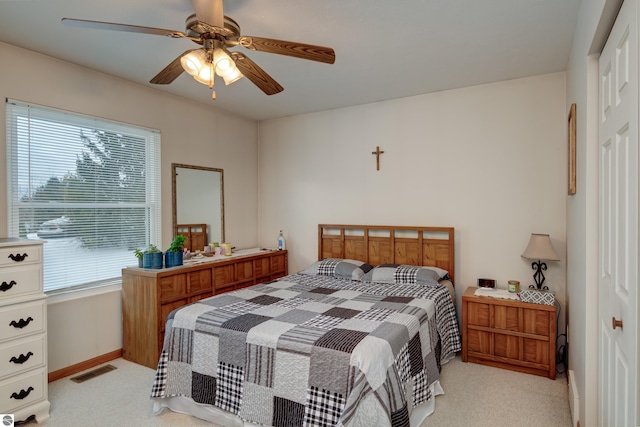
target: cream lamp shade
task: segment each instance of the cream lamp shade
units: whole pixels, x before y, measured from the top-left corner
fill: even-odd
[[[538,234],[532,233],[527,247],[521,256],[527,259],[553,261],[559,261],[559,258],[552,246],[549,234]]]
[[[545,279],[543,272],[547,270],[547,265],[542,261],[559,261],[559,258],[552,246],[549,234],[540,234],[532,233],[527,247],[521,256],[526,259],[535,260],[532,264],[532,268],[535,272],[533,276],[537,289],[548,290],[548,286],[543,286]],[[532,284],[529,288],[533,288]]]

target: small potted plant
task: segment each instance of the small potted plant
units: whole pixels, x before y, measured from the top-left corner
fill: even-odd
[[[138,267],[141,268],[143,267],[143,256],[144,254],[142,250],[138,248],[137,248],[134,250],[134,254],[138,260]]]
[[[177,266],[183,265],[183,255],[184,245],[187,239],[187,237],[183,235],[177,235],[172,241],[170,246],[165,253],[165,265],[167,268]]]
[[[150,244],[143,254],[143,268],[161,269],[163,265],[163,254],[156,245]]]

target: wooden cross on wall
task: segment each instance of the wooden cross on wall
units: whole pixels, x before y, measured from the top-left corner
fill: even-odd
[[[371,153],[374,155],[376,155],[377,170],[380,170],[380,155],[384,153],[384,151],[381,151],[379,146],[377,146],[376,149],[377,150]]]

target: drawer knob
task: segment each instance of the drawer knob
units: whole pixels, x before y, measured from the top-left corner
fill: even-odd
[[[8,283],[4,281],[3,281],[1,286],[0,284],[0,291],[5,292],[9,290],[15,285],[18,283],[13,280],[12,280]]]
[[[27,397],[30,393],[30,392],[34,390],[34,388],[32,387],[30,387],[25,391],[23,388],[20,393],[15,393],[15,392],[9,397],[19,400],[21,400]]]
[[[28,317],[25,321],[25,319],[19,319],[21,320],[17,322],[14,320],[12,320],[9,325],[14,327],[15,328],[19,328],[21,329],[27,326],[30,322],[34,320],[32,317]]]
[[[21,262],[25,260],[28,256],[27,252],[21,255],[19,253],[17,254],[9,254],[8,257],[9,258],[16,262]]]
[[[22,364],[29,360],[29,359],[33,354],[33,353],[29,351],[27,354],[28,355],[21,354],[17,359],[15,356],[11,357],[10,362],[17,364]]]
[[[618,320],[614,317],[612,317],[612,326],[614,330],[618,327],[620,327],[620,329],[623,329],[623,322],[622,320]]]

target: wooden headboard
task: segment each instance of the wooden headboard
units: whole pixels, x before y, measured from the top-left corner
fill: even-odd
[[[208,245],[207,230],[207,224],[178,224],[176,227],[178,235],[184,235],[187,237],[187,241],[184,246],[186,248],[193,253],[197,250],[204,251],[204,246]]]
[[[371,225],[351,225],[319,224],[318,229],[318,259],[331,258],[340,258],[364,261],[374,266],[387,263],[438,267],[448,271],[452,282],[455,283],[454,240],[454,227],[377,226]]]

